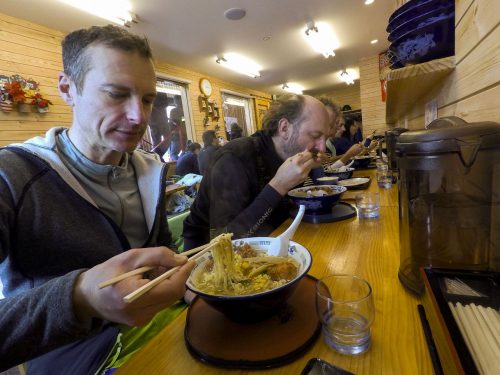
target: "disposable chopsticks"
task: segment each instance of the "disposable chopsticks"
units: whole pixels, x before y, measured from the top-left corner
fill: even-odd
[[[181,266],[177,266],[167,271],[149,282],[133,292],[127,295],[123,298],[124,302],[129,303],[134,301],[143,295],[155,286],[168,278],[176,272]],[[188,259],[195,260],[203,256],[206,252],[210,251],[214,244],[210,244],[208,245],[204,245],[204,249],[200,251],[195,255]]]
[[[117,276],[103,282],[98,285],[99,289],[115,284],[131,276],[142,274],[146,272],[150,271],[156,267],[150,266],[144,266],[128,272]],[[211,246],[211,244],[206,244],[201,246],[200,246],[184,252],[180,254],[182,255],[189,256],[198,253],[206,248]]]
[[[500,331],[500,314],[492,308],[474,304],[475,303],[463,305],[459,302],[455,304],[448,302],[448,304],[477,367],[481,374],[492,375],[498,373],[498,358],[500,358],[500,341],[499,337]]]

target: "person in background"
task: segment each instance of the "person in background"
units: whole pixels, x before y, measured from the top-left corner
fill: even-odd
[[[347,164],[351,159],[362,151],[362,146],[356,143],[351,146],[345,153],[343,153],[340,159],[335,158],[337,155],[337,151],[335,147],[335,139],[341,136],[342,132],[345,130],[344,125],[345,121],[339,107],[332,101],[329,98],[323,97],[319,99],[325,106],[329,116],[331,133],[330,131],[329,137],[326,142],[327,153],[329,153],[333,160],[335,159],[331,165],[332,168],[338,168]]]
[[[203,178],[198,194],[184,223],[183,233],[185,249],[189,249],[206,243],[215,236],[223,232],[233,233],[233,238],[241,238],[267,235],[289,217],[286,195],[288,191],[300,184],[307,178],[311,170],[320,166],[325,160],[325,143],[329,130],[329,119],[324,105],[318,100],[310,96],[290,94],[279,98],[272,103],[263,120],[263,130],[257,132],[251,136],[235,139],[216,151],[214,158]]]
[[[145,132],[156,94],[156,79],[151,50],[146,39],[132,34],[120,27],[110,25],[78,30],[67,35],[62,42],[64,72],[60,73],[58,86],[61,96],[74,112],[71,128],[56,127],[49,130],[44,137],[36,137],[25,142],[0,149],[0,273],[5,299],[0,300],[0,371],[27,361],[28,372],[43,374],[95,374],[106,361],[117,355],[114,347],[121,329],[117,322],[127,326],[145,325],[160,312],[184,296],[186,281],[194,264],[172,250],[172,240],[165,214],[165,164],[160,162],[157,155],[135,149]],[[175,266],[181,266],[179,271],[134,302],[124,304],[123,297],[149,282],[148,278]],[[149,275],[136,275],[100,290],[99,283],[143,266],[155,267]]]
[[[182,154],[177,161],[176,166],[176,175],[183,176],[189,173],[200,174],[198,163],[198,154],[200,153],[201,147],[200,143],[193,142],[189,143],[188,141],[187,151]]]
[[[199,171],[201,175],[205,176],[206,170],[209,163],[214,153],[219,147],[219,141],[216,134],[215,130],[207,130],[202,135],[203,147],[198,155]]]
[[[236,123],[232,123],[231,125],[230,132],[230,140],[236,139],[241,137],[243,133],[243,129]]]
[[[156,96],[153,102],[152,111],[149,119],[149,123],[151,131],[151,136],[153,143],[154,151],[162,158],[169,148],[170,140],[170,125],[166,110],[170,100],[165,93],[161,93]]]
[[[346,118],[344,126],[345,130],[341,134],[340,136],[335,138],[333,142],[337,153],[337,155],[342,155],[346,153],[353,145],[358,144],[361,146],[359,142],[354,142],[354,137],[358,129],[357,125],[352,118]]]
[[[362,149],[367,149],[371,150],[377,147],[378,141],[374,140],[372,143],[372,135],[368,136],[364,141],[359,142],[359,122],[357,122],[352,118],[347,118],[344,125],[345,129],[340,136],[335,139],[334,144],[338,155],[346,154],[353,145],[358,144],[362,146]]]

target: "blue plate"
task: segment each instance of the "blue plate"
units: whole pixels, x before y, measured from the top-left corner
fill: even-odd
[[[392,42],[396,40],[400,37],[408,32],[418,28],[426,26],[434,22],[445,19],[453,13],[454,15],[454,4],[449,6],[440,8],[432,10],[419,16],[409,20],[395,28],[388,36],[388,41]]]
[[[405,34],[399,38],[389,46],[389,50],[395,53],[398,61],[406,66],[408,64],[416,64],[439,58],[450,56],[454,54],[454,46],[455,34],[454,23],[454,12],[448,16],[448,17],[411,31]]]
[[[389,33],[402,24],[430,11],[445,8],[451,5],[455,6],[453,0],[414,0],[407,3],[398,9],[389,19],[389,23],[386,30]],[[395,13],[400,12],[397,14]]]

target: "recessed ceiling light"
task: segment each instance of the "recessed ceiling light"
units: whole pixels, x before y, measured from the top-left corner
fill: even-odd
[[[365,0],[365,5],[369,5],[373,3],[374,3],[375,0]]]
[[[224,12],[224,15],[227,19],[232,20],[239,20],[243,18],[246,14],[246,12],[244,9],[238,8],[230,8]]]
[[[371,44],[375,44],[378,43],[378,39],[375,39],[370,41]]]

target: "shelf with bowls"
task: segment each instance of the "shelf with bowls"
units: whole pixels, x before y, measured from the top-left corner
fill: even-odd
[[[455,68],[455,56],[447,57],[388,71],[386,76],[387,84],[386,121],[389,124],[393,124],[404,117],[415,105],[416,102],[427,94],[434,87],[443,82],[445,78],[451,74]],[[422,115],[425,109],[422,107]]]

